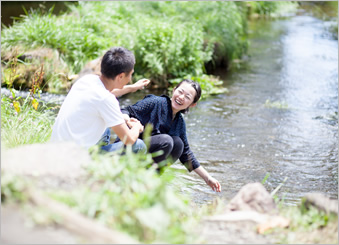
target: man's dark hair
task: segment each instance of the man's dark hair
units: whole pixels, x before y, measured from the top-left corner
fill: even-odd
[[[115,78],[118,74],[125,73],[127,74],[131,72],[134,67],[135,63],[135,57],[133,53],[129,50],[123,47],[114,47],[112,48],[106,52],[102,59],[101,64],[101,73],[106,77],[111,79],[115,79]]]

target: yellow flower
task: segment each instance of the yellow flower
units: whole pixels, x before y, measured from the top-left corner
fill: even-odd
[[[33,99],[32,102],[32,106],[33,106],[36,111],[39,104],[39,102],[35,99]]]
[[[14,109],[15,109],[17,113],[19,113],[21,109],[20,107],[20,103],[18,101],[14,101],[13,103]]]

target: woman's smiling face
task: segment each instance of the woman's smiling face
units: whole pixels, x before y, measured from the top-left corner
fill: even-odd
[[[176,113],[189,107],[192,107],[196,105],[196,103],[193,103],[196,92],[194,88],[189,84],[185,82],[183,82],[180,86],[173,90],[173,94],[171,100],[171,104],[173,112],[174,113]]]

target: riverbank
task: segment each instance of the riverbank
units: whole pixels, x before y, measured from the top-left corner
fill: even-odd
[[[117,206],[103,206],[102,200],[94,216],[89,213],[85,214],[82,208],[84,203],[96,200],[88,198],[77,204],[67,201],[66,194],[78,195],[81,193],[72,191],[83,185],[93,188],[93,182],[87,181],[86,170],[82,167],[91,165],[92,159],[88,154],[74,144],[55,147],[49,144],[40,144],[21,147],[11,150],[2,150],[3,161],[2,168],[2,226],[7,232],[2,233],[2,241],[18,243],[22,242],[43,243],[50,238],[49,243],[91,243],[95,241],[99,243],[144,243],[145,240],[136,239],[135,232],[128,229],[118,230],[112,229],[112,224],[118,222],[127,222],[117,218],[110,210],[119,211]],[[267,244],[278,243],[293,244],[297,243],[314,244],[336,244],[338,240],[337,236],[338,226],[337,219],[338,203],[323,196],[311,195],[306,198],[303,203],[295,207],[286,206],[277,203],[260,183],[255,183],[244,185],[231,200],[216,199],[211,205],[199,207],[192,203],[185,207],[185,216],[192,216],[193,219],[182,216],[178,218],[187,231],[182,234],[177,233],[182,240],[167,240],[166,236],[156,236],[157,240],[147,240],[152,243],[164,242],[171,243],[242,244]],[[165,217],[172,214],[160,209],[155,212],[150,212],[149,208],[138,206],[139,213],[143,208],[148,214],[147,219],[151,220],[161,226],[164,224],[156,217]],[[114,223],[107,223],[100,217],[99,212],[105,212]],[[127,200],[125,194],[120,195],[126,209],[133,204]],[[138,222],[138,217],[126,212],[124,219],[128,218],[133,222]],[[179,196],[170,196],[171,203],[181,202]],[[150,229],[142,226],[137,229],[149,232],[157,227]],[[95,189],[104,188],[105,182],[96,184]],[[157,196],[155,205],[162,202],[162,196]],[[34,156],[42,151],[45,152],[37,160]],[[168,224],[172,227],[178,225],[172,222]],[[164,181],[161,177],[156,176],[157,180]],[[112,198],[106,191],[106,198]],[[66,191],[61,197],[60,190]],[[130,179],[132,186],[135,180]],[[154,192],[153,188],[147,192]],[[168,190],[161,190],[169,194]]]
[[[172,80],[191,77],[202,78],[201,82],[204,90],[208,93],[210,87],[217,78],[207,77],[218,67],[229,68],[234,60],[240,60],[246,53],[248,46],[247,28],[248,17],[253,15],[268,16],[281,10],[291,11],[296,8],[297,3],[287,2],[195,2],[145,2],[140,3],[118,2],[80,2],[76,4],[69,4],[69,10],[57,16],[53,14],[53,9],[36,9],[19,18],[9,27],[2,28],[2,60],[3,70],[2,83],[19,88],[30,88],[31,78],[36,70],[44,63],[45,74],[42,88],[45,92],[66,93],[73,82],[72,78],[83,70],[86,64],[101,57],[111,46],[123,46],[133,51],[136,57],[136,61],[134,77],[135,81],[145,77],[149,78],[153,87],[167,88],[171,86]],[[11,74],[14,63],[18,73]],[[16,78],[13,84],[9,81],[11,76]],[[287,10],[286,6],[292,7]],[[14,59],[18,58],[19,62]]]
[[[250,219],[246,220],[239,218],[239,220],[209,221],[207,216],[196,228],[200,233],[195,234],[199,244],[338,244],[338,223],[334,220],[323,226],[317,228],[294,231],[291,229],[276,228],[268,234],[259,234],[256,229],[259,225]],[[27,213],[28,206],[18,205],[2,205],[2,212],[1,223],[3,231],[1,238],[1,243],[20,243],[43,244],[81,244],[93,243],[88,241],[76,232],[73,232],[59,224],[42,224],[41,221],[34,220],[33,213]],[[38,219],[39,214],[35,213],[35,219]],[[123,240],[117,241],[117,243],[122,244]],[[38,209],[35,207],[30,207],[30,209]]]

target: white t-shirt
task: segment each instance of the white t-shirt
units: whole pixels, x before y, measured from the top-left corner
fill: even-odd
[[[88,148],[96,144],[100,139],[106,128],[115,126],[124,123],[124,121],[117,98],[105,88],[105,87],[98,75],[85,75],[77,81],[75,83],[66,97],[61,107],[52,131],[51,141],[57,142],[62,141],[73,141],[78,144],[87,148]]]

